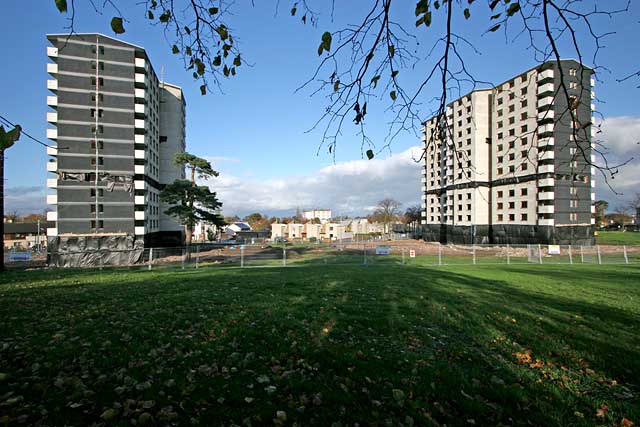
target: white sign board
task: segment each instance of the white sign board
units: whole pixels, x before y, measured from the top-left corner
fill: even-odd
[[[559,255],[561,254],[560,245],[548,245],[548,254],[551,255]]]
[[[416,253],[415,250],[411,249],[409,252],[409,254],[410,258],[414,258],[416,257]]]
[[[388,246],[376,246],[376,255],[390,255],[391,253],[391,248]]]
[[[32,257],[32,253],[29,251],[18,251],[12,250],[9,254],[9,261],[31,261]]]

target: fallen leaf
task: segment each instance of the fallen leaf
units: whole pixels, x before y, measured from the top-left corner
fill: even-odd
[[[620,426],[623,427],[631,427],[635,424],[634,423],[626,418],[623,418],[621,421]]]
[[[598,410],[597,408],[596,415],[596,416],[600,418],[604,418],[609,408],[608,409],[608,405],[604,404],[602,404]]]

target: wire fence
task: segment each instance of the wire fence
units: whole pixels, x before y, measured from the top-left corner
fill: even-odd
[[[121,267],[153,269],[170,268],[192,269],[211,266],[248,268],[255,267],[282,267],[324,265],[396,265],[419,266],[524,264],[559,265],[593,264],[597,265],[616,264],[640,264],[640,246],[586,246],[552,245],[447,245],[418,241],[402,241],[342,242],[327,244],[272,244],[268,243],[235,245],[229,244],[193,245],[189,247],[141,248],[121,250],[101,249],[50,252],[44,257],[34,258],[27,263],[13,262],[10,266],[21,268],[96,268]]]

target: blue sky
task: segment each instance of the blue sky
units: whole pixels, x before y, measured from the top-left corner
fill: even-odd
[[[411,149],[420,143],[412,133],[404,133],[394,140],[390,150],[379,153],[377,160],[396,166],[392,171],[381,164],[363,161],[356,127],[348,122],[335,158],[323,149],[317,154],[321,136],[319,132],[305,133],[320,116],[326,101],[324,92],[310,98],[311,90],[295,91],[313,72],[319,61],[316,51],[322,31],[336,29],[361,19],[369,2],[363,0],[338,6],[332,19],[328,10],[322,10],[318,26],[303,25],[289,14],[290,4],[283,0],[276,16],[275,1],[259,1],[252,7],[250,1],[241,0],[234,6],[235,15],[229,20],[245,60],[254,66],[243,66],[236,77],[223,81],[223,93],[213,92],[203,98],[196,83],[172,54],[160,28],[151,26],[144,18],[144,9],[136,5],[122,11],[128,20],[122,40],[145,47],[158,74],[162,68],[166,80],[183,87],[187,101],[187,146],[189,151],[212,159],[222,174],[219,182],[211,183],[214,190],[218,184],[227,214],[261,210],[274,212],[290,209],[297,205],[330,204],[346,213],[362,213],[369,209],[378,195],[402,195],[404,205],[418,204],[420,200],[419,168],[411,162]],[[65,33],[66,19],[55,8],[53,0],[3,0],[3,32],[0,42],[4,60],[0,72],[0,114],[21,125],[35,137],[45,141],[47,81],[46,33]],[[604,116],[624,120],[616,122],[616,133],[621,139],[629,136],[624,127],[631,123],[630,133],[640,116],[638,80],[618,83],[614,80],[640,68],[640,50],[636,48],[640,8],[632,4],[631,11],[612,20],[602,17],[598,22],[602,32],[616,31],[607,39],[599,60],[613,72],[603,72],[595,89],[599,99],[598,109]],[[506,44],[503,32],[481,35],[487,27],[487,7],[476,1],[471,10],[473,19],[456,18],[457,30],[474,42],[481,56],[467,51],[467,66],[477,79],[498,83],[534,65],[533,57],[524,38]],[[7,154],[5,178],[8,189],[8,209],[44,209],[45,164],[47,157],[42,147],[23,138]],[[113,36],[109,23],[114,11],[107,9],[103,15],[97,13],[83,0],[76,14],[76,32],[99,32]],[[383,111],[387,104],[375,104],[367,120],[368,131],[377,147],[382,147],[391,116]],[[426,71],[427,63],[420,63],[414,69],[401,72],[401,82],[411,87]],[[395,11],[398,20],[412,29],[414,18],[411,2],[396,2],[403,6]],[[437,21],[431,29],[417,31],[423,56],[440,26]],[[344,190],[344,194],[318,180],[330,172]],[[310,188],[304,195],[291,189],[297,183],[304,183]],[[637,177],[634,171],[622,184],[631,188]],[[370,193],[368,200],[348,195],[360,191]],[[426,112],[432,94],[422,98]],[[374,168],[387,170],[385,177],[373,172]],[[366,192],[360,184],[368,179],[371,184]],[[281,198],[281,191],[290,192],[291,198]],[[341,194],[340,200],[323,193]],[[614,197],[604,188],[598,192]],[[612,141],[612,146],[622,146],[620,141]]]

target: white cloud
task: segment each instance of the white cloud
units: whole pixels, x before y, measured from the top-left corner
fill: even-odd
[[[223,210],[226,215],[238,214],[242,216],[256,211],[273,215],[292,214],[296,208],[331,208],[335,215],[365,215],[372,212],[378,201],[386,197],[394,198],[401,203],[403,209],[420,203],[420,165],[412,159],[419,156],[421,148],[416,146],[384,159],[358,160],[339,163],[322,168],[306,176],[297,176],[259,180],[252,178],[234,176],[222,170],[220,177],[208,183],[223,203]]]
[[[4,201],[5,205],[5,214],[16,212],[21,215],[33,213],[42,213],[46,207],[46,188],[37,186],[17,186],[15,187],[9,187],[5,189]]]
[[[626,165],[620,167],[614,177],[606,182],[602,174],[596,174],[596,188],[597,198],[607,200],[611,208],[624,204],[632,198],[635,193],[640,192],[640,117],[621,116],[605,118],[601,125],[601,132],[595,138],[603,144],[602,152],[610,165],[621,164],[628,161]],[[596,159],[601,163],[600,159]]]

